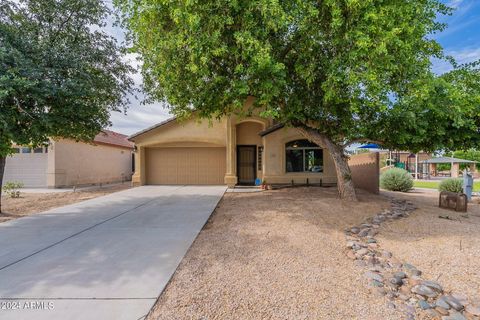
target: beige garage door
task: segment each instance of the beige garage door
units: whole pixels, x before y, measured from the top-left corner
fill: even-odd
[[[173,148],[146,148],[146,170],[147,184],[203,184],[220,185],[224,184],[224,178],[226,170],[226,153],[225,148],[207,147],[185,147]]]

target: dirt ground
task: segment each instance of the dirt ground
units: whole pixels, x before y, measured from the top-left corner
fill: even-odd
[[[124,184],[118,184],[110,186],[106,186],[99,189],[91,190],[81,190],[74,192],[42,193],[26,193],[22,192],[20,198],[13,198],[3,195],[2,198],[2,213],[0,213],[0,223],[3,222],[21,217],[30,215],[50,209],[90,199],[105,195],[125,189],[130,188],[129,182]]]
[[[400,319],[400,314],[387,308],[385,300],[370,293],[362,269],[349,260],[344,253],[345,243],[344,229],[361,222],[366,218],[389,206],[382,196],[361,194],[359,203],[342,202],[336,197],[336,188],[325,188],[311,187],[268,191],[260,193],[227,193],[205,227],[195,241],[151,313],[149,319],[367,319],[371,320]]]
[[[425,278],[438,281],[448,290],[466,295],[474,302],[480,303],[480,207],[477,199],[469,203],[468,214],[438,208],[438,193],[424,190],[419,190],[408,194],[396,193],[389,193],[398,198],[407,198],[415,203],[418,209],[411,214],[409,218],[397,220],[383,224],[377,239],[382,247],[390,251],[403,262],[410,262],[423,272]],[[452,220],[441,219],[438,215],[448,215]]]

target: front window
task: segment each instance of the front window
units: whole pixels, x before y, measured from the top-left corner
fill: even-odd
[[[317,145],[307,140],[296,140],[290,142],[286,144],[286,172],[323,172],[323,150]]]

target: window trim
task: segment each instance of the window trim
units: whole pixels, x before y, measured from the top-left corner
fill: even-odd
[[[287,147],[287,143],[288,144],[295,141],[308,140],[306,139],[296,139],[294,140],[288,141],[283,145],[285,146],[284,157],[285,161],[284,168],[286,174],[323,174],[324,172],[323,164],[324,162],[324,155],[323,148],[319,147],[320,146],[314,147]],[[322,150],[322,171],[320,172],[305,171],[305,151],[307,150]],[[301,150],[302,152],[302,161],[303,171],[288,171],[287,168],[287,151],[289,150]]]

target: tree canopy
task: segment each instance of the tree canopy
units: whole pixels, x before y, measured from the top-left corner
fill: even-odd
[[[0,7],[0,188],[2,184],[6,156],[11,153],[13,144],[36,146],[47,143],[49,138],[67,138],[90,141],[104,128],[109,125],[110,112],[122,110],[126,107],[128,93],[132,92],[133,82],[129,75],[133,70],[123,59],[125,51],[114,39],[101,30],[109,10],[100,0],[20,0],[15,2],[2,0]]]
[[[431,72],[431,58],[445,59],[441,46],[431,36],[446,27],[436,20],[438,15],[451,14],[451,9],[437,0],[402,1],[350,0],[297,0],[211,1],[115,0],[123,15],[123,20],[130,33],[134,49],[142,56],[145,87],[151,98],[167,102],[175,115],[184,116],[195,110],[201,117],[218,117],[233,113],[244,114],[243,105],[248,96],[255,96],[254,110],[298,129],[306,136],[330,151],[334,158],[340,185],[350,179],[348,166],[343,152],[346,145],[356,142],[374,141],[392,149],[432,150],[459,144],[463,147],[478,141],[479,114],[478,73],[474,65],[462,67],[448,74],[437,76]]]
[[[24,145],[36,145],[46,143],[49,137],[71,138],[77,140],[90,140],[109,124],[110,112],[119,110],[126,105],[126,95],[131,91],[133,83],[129,76],[132,68],[122,60],[124,51],[113,38],[100,30],[104,25],[104,20],[109,11],[99,0],[22,0],[16,2],[2,1],[0,11],[0,156],[4,156],[11,152],[12,143]]]

